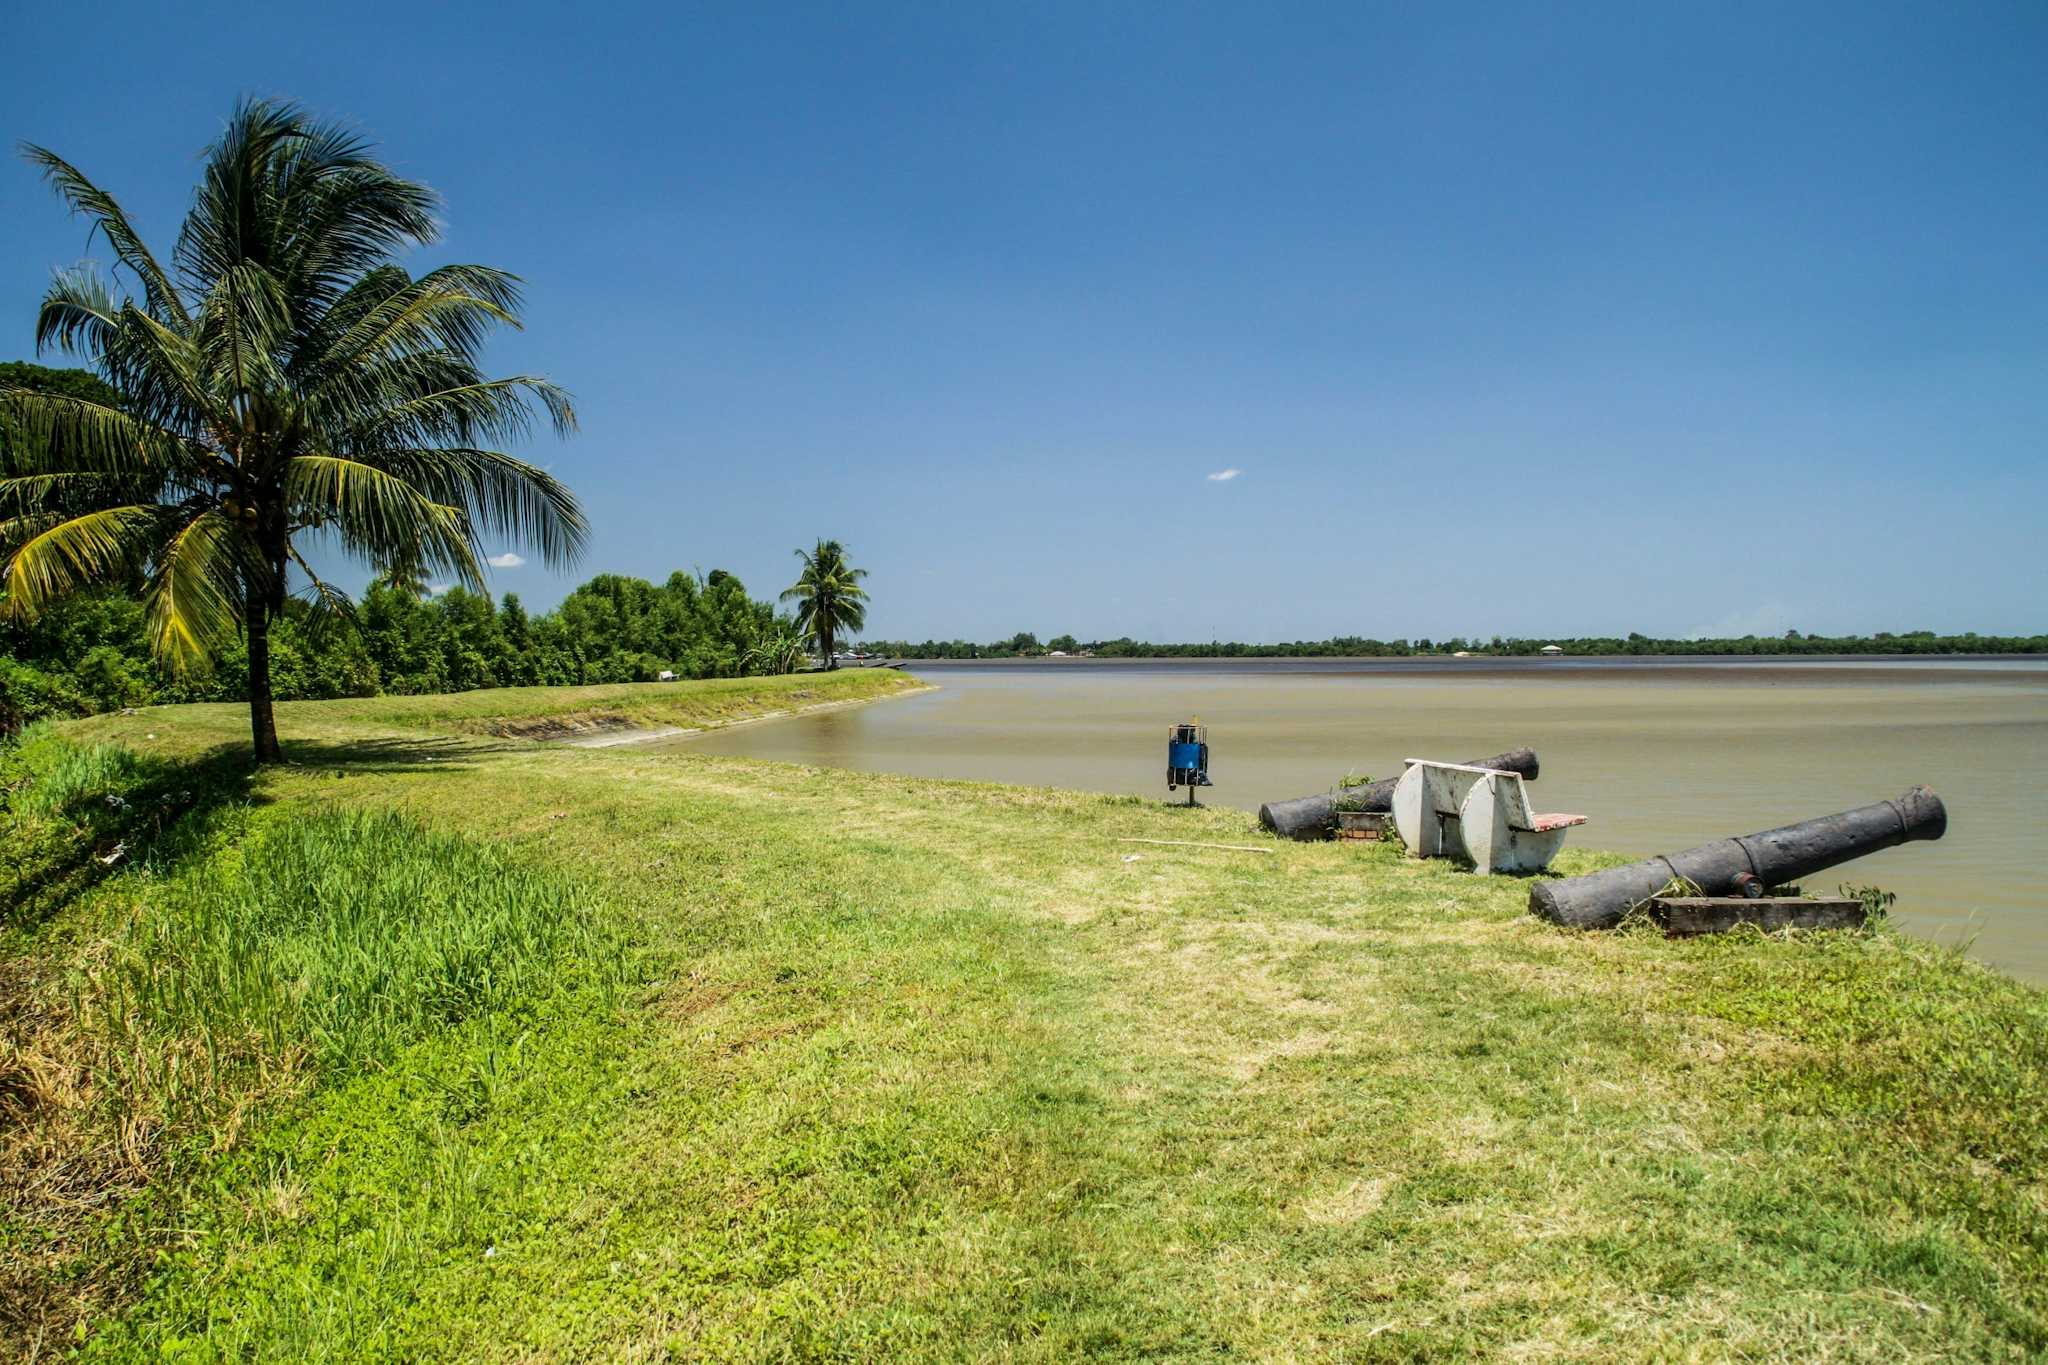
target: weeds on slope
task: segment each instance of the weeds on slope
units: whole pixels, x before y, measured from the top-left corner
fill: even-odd
[[[91,903],[45,908],[49,938],[72,937],[62,952],[12,956],[4,971],[11,1003],[0,1015],[0,1335],[28,1354],[119,1298],[157,1246],[136,1231],[158,1221],[136,1207],[146,1186],[175,1187],[208,1153],[236,1146],[252,1113],[317,1086],[347,1084],[427,1037],[474,1037],[480,1071],[461,1062],[457,1074],[491,1076],[507,1030],[536,1026],[565,997],[600,1006],[629,974],[633,951],[625,929],[573,880],[524,866],[492,847],[428,831],[397,813],[335,809],[309,815],[157,798],[174,774],[115,746],[78,747],[41,737],[16,763],[8,817],[34,848],[11,868],[18,882],[86,897]],[[132,843],[106,879],[79,877],[109,836]],[[211,790],[220,775],[186,771],[189,782]],[[128,817],[127,834],[107,829],[105,812]]]

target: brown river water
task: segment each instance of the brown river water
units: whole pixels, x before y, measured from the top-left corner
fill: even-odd
[[[1950,810],[1946,839],[1886,850],[1807,880],[1808,891],[1832,891],[1841,881],[1895,890],[1903,926],[2037,982],[2048,982],[2048,895],[2040,862],[2048,850],[2048,660],[1625,660],[1042,662],[915,665],[936,692],[666,741],[662,746],[825,766],[1169,797],[1163,782],[1167,725],[1193,717],[1210,726],[1212,787],[1203,802],[1255,811],[1262,802],[1326,790],[1347,773],[1398,776],[1404,756],[1460,760],[1526,744],[1539,752],[1543,774],[1530,793],[1537,809],[1587,814],[1574,843],[1645,856],[1895,796],[1917,781],[1933,786]]]

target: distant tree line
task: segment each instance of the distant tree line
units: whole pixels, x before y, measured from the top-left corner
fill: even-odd
[[[1158,644],[1125,638],[1082,642],[1066,633],[1041,642],[1033,632],[1021,632],[1005,640],[979,644],[963,640],[875,641],[864,646],[871,654],[908,659],[960,659],[1033,657],[1058,653],[1106,658],[1240,658],[1449,656],[1461,653],[1500,656],[1535,656],[1553,644],[1571,656],[1698,655],[1762,656],[1872,654],[1927,655],[2048,653],[2048,635],[2000,636],[1969,633],[1942,636],[1931,631],[1883,632],[1867,636],[1820,636],[1790,630],[1781,636],[1681,639],[1649,637],[1635,632],[1625,637],[1564,637],[1384,640],[1354,636],[1263,644],[1224,642]]]
[[[666,671],[688,679],[792,672],[810,661],[796,624],[769,603],[752,599],[737,576],[716,569],[702,577],[679,571],[659,585],[623,575],[601,574],[576,589],[553,612],[531,617],[514,593],[501,598],[456,587],[430,595],[418,583],[385,577],[373,582],[349,615],[339,617],[290,600],[270,640],[273,686],[279,700],[457,691],[496,686],[593,684],[653,680]],[[45,715],[77,715],[153,703],[246,700],[248,682],[247,645],[231,640],[207,673],[176,675],[154,658],[146,635],[145,608],[135,592],[115,588],[74,595],[26,620],[0,618],[0,735]]]

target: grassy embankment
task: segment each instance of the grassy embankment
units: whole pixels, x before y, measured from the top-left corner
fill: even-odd
[[[532,687],[329,703],[302,708],[310,735],[317,737],[325,726],[340,729],[367,727],[404,731],[423,729],[507,737],[551,738],[582,732],[661,728],[701,729],[830,705],[854,704],[920,687],[911,676],[890,669],[847,669],[833,673],[660,684],[632,684],[558,688]]]
[[[741,687],[654,688],[552,702],[542,693],[296,706],[280,713],[297,765],[250,780],[210,749],[241,737],[232,707],[143,712],[40,737],[12,758],[0,1169],[0,1337],[20,1355],[74,1345],[90,1358],[724,1356],[1422,1355],[2028,1357],[2048,1350],[2048,1007],[2041,993],[1891,932],[1669,943],[1653,935],[1572,936],[1522,915],[1526,886],[1355,847],[1274,845],[1271,856],[1117,843],[1117,835],[1254,842],[1245,815],[1079,795],[475,737],[563,709],[665,726],[739,715],[906,684],[862,674]]]

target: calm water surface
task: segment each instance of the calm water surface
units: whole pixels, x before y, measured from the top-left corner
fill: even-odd
[[[1327,789],[1347,772],[1397,776],[1404,756],[1461,760],[1527,743],[1544,765],[1532,795],[1538,808],[1588,814],[1574,842],[1645,856],[1894,796],[1916,781],[1931,784],[1949,806],[1947,838],[1885,851],[1810,880],[1809,889],[1832,891],[1838,881],[1879,884],[1900,893],[1898,912],[1908,928],[1945,943],[1971,941],[1976,955],[2034,981],[2048,981],[2048,894],[2043,893],[2043,816],[2048,803],[2048,661],[1577,661],[1351,662],[1318,660],[1140,664],[1071,661],[1021,665],[917,665],[939,692],[724,731],[676,742],[697,751],[912,774],[1155,795],[1165,800],[1163,744],[1168,723],[1194,716],[1210,726],[1214,786],[1203,800],[1253,811],[1263,802]]]

